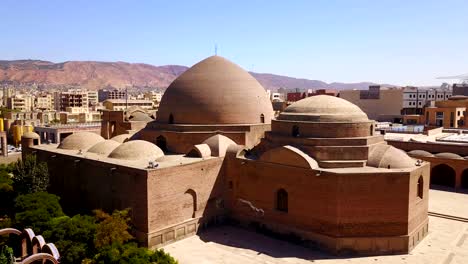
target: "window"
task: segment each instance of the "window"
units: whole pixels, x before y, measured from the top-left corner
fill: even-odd
[[[287,212],[288,212],[288,193],[283,189],[279,189],[276,194],[276,208],[278,211]]]
[[[260,121],[261,123],[265,123],[265,119],[264,114],[261,114],[260,117]]]
[[[296,125],[295,124],[292,128],[292,136],[295,137],[299,137],[299,127]]]
[[[423,178],[421,175],[418,180],[417,187],[417,195],[419,198],[423,199],[424,185]]]

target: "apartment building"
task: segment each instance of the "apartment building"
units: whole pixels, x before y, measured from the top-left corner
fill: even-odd
[[[98,91],[98,101],[101,102],[102,102],[108,99],[125,99],[127,95],[126,91],[125,90],[113,89],[101,89],[99,90]]]
[[[71,89],[67,91],[57,92],[56,91],[54,100],[55,104],[55,109],[59,111],[66,111],[67,106],[68,107],[80,107],[87,108],[89,107],[88,92],[88,91],[80,89]]]
[[[36,95],[34,106],[35,109],[44,111],[45,110],[53,110],[54,108],[54,96],[53,96],[50,94],[42,94],[37,96]]]
[[[30,95],[24,94],[18,94],[7,98],[7,107],[8,109],[17,110],[23,112],[32,111],[34,106],[34,97]]]
[[[108,99],[103,102],[105,109],[109,110],[122,111],[127,109],[130,107],[135,106],[140,107],[147,110],[153,109],[153,102],[149,100],[138,100],[112,99]]]

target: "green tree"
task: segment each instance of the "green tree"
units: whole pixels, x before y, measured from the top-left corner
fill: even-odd
[[[15,261],[13,253],[13,249],[7,246],[3,246],[1,247],[0,248],[0,264],[11,264],[15,263]]]
[[[40,234],[47,229],[50,220],[57,217],[63,216],[64,214],[59,203],[59,197],[55,195],[44,192],[39,192],[30,194],[20,195],[16,198],[15,209],[15,222],[18,228],[22,229],[24,228],[31,227],[35,232]]]
[[[13,175],[12,173],[14,165],[12,164],[7,165],[1,164],[0,167],[0,202],[1,200],[0,207],[0,218],[7,214],[11,213],[13,206],[14,202]]]
[[[124,210],[120,211],[116,210],[110,215],[101,210],[96,210],[94,211],[97,221],[99,222],[96,229],[96,235],[94,243],[96,248],[100,248],[111,245],[115,243],[123,244],[133,238],[129,232],[129,226],[130,218],[128,215],[128,210]]]
[[[24,160],[18,160],[15,165],[13,172],[14,177],[13,180],[13,186],[16,192],[20,194],[25,194],[39,192],[45,192],[49,184],[49,175],[48,170],[47,163],[37,161],[36,156],[34,155],[27,155]]]
[[[177,264],[178,262],[172,257],[166,253],[162,250],[158,250],[154,252],[145,248],[140,247],[135,243],[119,244],[121,243],[114,243],[114,244],[103,247],[98,254],[96,254],[92,260],[83,261],[84,263],[99,264],[145,264],[149,263],[160,264]]]
[[[42,234],[47,241],[53,241],[61,254],[61,263],[66,264],[81,263],[82,260],[88,257],[92,257],[96,252],[94,246],[94,239],[96,232],[96,221],[94,216],[88,216],[76,215],[72,217],[65,216],[52,219],[48,225],[48,229]]]

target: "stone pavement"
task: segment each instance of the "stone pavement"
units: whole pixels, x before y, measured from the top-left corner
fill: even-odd
[[[418,264],[468,264],[468,223],[430,216],[429,234],[410,254],[404,255],[379,256],[347,258],[341,258],[268,237],[246,230],[230,226],[215,227],[197,235],[177,242],[164,247],[165,251],[178,259],[180,264],[252,264],[256,263],[273,264],[284,263],[288,264],[317,263],[331,263],[335,264],[348,263],[382,263],[395,264],[399,263]],[[430,190],[430,210],[442,214],[452,214],[456,216],[468,218],[468,194]]]

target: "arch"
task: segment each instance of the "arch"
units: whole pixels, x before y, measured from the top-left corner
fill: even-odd
[[[19,236],[22,234],[21,231],[18,230],[13,228],[3,228],[5,229],[0,229],[0,236],[4,235],[8,235],[13,234]]]
[[[286,190],[281,188],[276,193],[276,208],[278,211],[287,212],[288,212],[288,194]]]
[[[299,137],[300,133],[299,131],[299,127],[296,125],[295,124],[292,128],[292,136],[295,137]]]
[[[210,147],[206,144],[197,144],[199,145],[194,145],[192,149],[185,155],[188,157],[196,157],[203,158],[210,157],[211,155],[211,151]]]
[[[42,247],[42,253],[45,253],[51,255],[54,259],[58,261],[60,258],[60,254],[58,250],[54,244],[52,243],[48,243]],[[45,263],[55,263],[57,262],[53,262],[45,261]]]
[[[170,124],[174,124],[174,117],[172,113],[169,115],[168,123]]]
[[[466,169],[462,172],[461,181],[461,188],[466,189],[468,189],[468,169]]]
[[[42,251],[43,246],[46,244],[44,238],[40,235],[36,236],[32,239],[32,254],[34,254],[41,253]]]
[[[371,125],[370,128],[370,136],[373,136],[374,134],[374,125]]]
[[[263,113],[260,115],[260,123],[265,123],[265,117]]]
[[[156,138],[156,144],[162,151],[166,152],[167,150],[167,141],[165,137],[161,135]]]
[[[198,211],[197,204],[197,196],[196,192],[192,189],[188,189],[185,193],[186,195],[190,195],[192,199],[192,211],[191,218],[195,218],[196,214],[197,209]]]
[[[39,253],[30,256],[26,258],[21,262],[19,263],[24,264],[36,263],[38,261],[42,261],[39,263],[45,263],[49,264],[50,263],[55,264],[59,264],[59,261],[55,257],[50,254],[46,253]]]
[[[23,258],[32,254],[32,241],[35,236],[35,235],[32,229],[28,228],[27,228],[25,229],[24,229],[21,235],[22,239],[21,240],[21,255]]]
[[[420,176],[417,183],[417,196],[422,199],[423,199],[424,187],[424,181],[422,176]]]
[[[431,171],[430,184],[432,185],[436,185],[448,187],[455,187],[456,172],[453,168],[445,164],[440,164],[435,166],[434,166]]]

